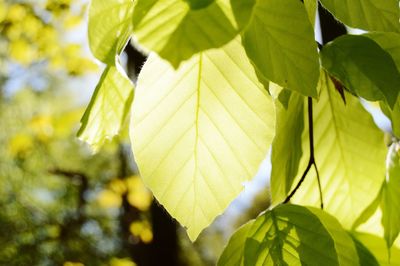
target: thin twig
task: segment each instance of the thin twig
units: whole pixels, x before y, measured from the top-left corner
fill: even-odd
[[[317,166],[315,162],[314,151],[314,140],[313,119],[313,113],[312,98],[308,96],[308,105],[309,137],[309,142],[310,156],[308,164],[304,172],[296,186],[292,191],[286,198],[283,203],[288,203],[300,187],[307,175],[307,174],[311,168],[311,166],[314,166],[316,172],[317,178],[320,197],[321,209],[324,207],[323,200],[322,190],[319,173]]]

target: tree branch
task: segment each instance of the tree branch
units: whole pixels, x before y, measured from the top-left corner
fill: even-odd
[[[283,203],[288,203],[298,190],[304,181],[308,173],[312,166],[314,166],[316,172],[317,178],[320,197],[321,209],[323,209],[323,199],[322,190],[319,173],[317,166],[315,162],[314,149],[314,140],[313,119],[313,113],[312,98],[308,96],[308,105],[309,137],[309,142],[310,156],[308,164],[305,170],[296,186],[292,191],[286,198]]]

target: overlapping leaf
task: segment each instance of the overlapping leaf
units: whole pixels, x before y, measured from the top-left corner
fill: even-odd
[[[244,52],[239,40],[235,40],[223,48],[201,53],[184,63],[176,70],[165,61],[153,54],[146,63],[139,77],[133,109],[131,133],[134,154],[144,181],[167,211],[187,228],[191,239],[195,239],[202,229],[212,222],[242,190],[243,182],[252,178],[266,154],[272,141],[275,127],[275,112],[272,100],[258,80],[254,71]]]
[[[355,245],[359,259],[360,265],[365,266],[378,266],[379,264],[376,258],[375,257],[367,247],[353,235],[351,235]]]
[[[258,1],[254,8],[253,16],[244,34],[243,43],[245,47],[247,54],[261,75],[263,75],[266,79],[307,96],[317,97],[317,92],[316,88],[319,75],[319,66],[317,48],[314,38],[313,29],[304,6],[300,1],[294,0],[266,0],[264,1]]]
[[[110,65],[114,65],[115,61],[115,56],[120,53],[126,43],[132,32],[132,26],[133,0],[92,0],[89,10],[89,19],[88,32],[90,48],[94,56],[101,61]]]
[[[248,231],[244,249],[244,265],[355,265],[359,265],[359,262],[355,246],[350,236],[341,226],[336,219],[321,210],[310,207],[309,208],[293,205],[280,205],[257,218]]]
[[[385,171],[385,160],[386,150],[383,133],[378,129],[369,113],[364,109],[357,98],[345,92],[346,105],[326,73],[320,80],[321,93],[319,102],[314,105],[314,121],[315,159],[320,173],[325,209],[337,218],[345,228],[350,228],[362,212],[373,200],[378,194],[384,179]],[[310,171],[302,185],[295,195],[294,202],[301,204],[319,206],[320,202],[315,171]],[[308,147],[308,130],[304,130],[303,137],[303,157],[300,164],[297,181],[307,165],[309,156]]]
[[[244,244],[247,238],[248,233],[254,222],[253,220],[240,227],[233,235],[232,235],[227,245],[221,255],[218,261],[217,266],[244,266]]]
[[[90,144],[95,151],[99,149],[106,140],[106,139],[110,139],[119,133],[129,113],[133,97],[133,85],[118,64],[117,66],[108,66],[105,70],[97,86],[87,109],[81,121],[82,124],[77,136],[82,140]]]
[[[389,150],[387,161],[387,176],[386,181],[383,187],[382,194],[381,204],[382,212],[382,224],[384,228],[384,235],[387,242],[388,247],[391,247],[393,243],[399,235],[400,231],[400,143],[393,143]]]
[[[400,10],[398,0],[321,0],[322,5],[326,8],[337,18],[345,24],[351,27],[372,31],[400,31],[400,24],[399,20],[400,16]]]
[[[250,18],[252,9],[256,0],[211,0],[207,1],[191,0],[165,0],[161,1],[153,0],[136,0],[135,5],[133,18],[134,32],[137,39],[140,44],[147,49],[156,52],[162,57],[168,60],[174,67],[178,67],[180,63],[197,53],[212,48],[221,47],[230,41],[234,39],[247,23]]]
[[[357,95],[371,101],[384,100],[388,103],[391,108],[394,106],[400,89],[400,75],[394,62],[391,56],[386,52],[375,42],[364,36],[359,36],[345,35],[328,44],[322,49],[321,58],[323,67],[344,84],[345,87]]]
[[[277,115],[276,120],[276,136],[273,140],[271,161],[272,165],[271,180],[271,188],[272,204],[274,205],[283,201],[288,194],[292,186],[293,181],[297,175],[300,159],[302,155],[302,139],[301,135],[304,128],[304,97],[295,92],[292,92],[289,99],[287,110],[280,100],[275,101]],[[280,94],[280,98],[284,97],[285,91]]]
[[[387,266],[400,265],[400,248],[397,246],[393,246],[390,251],[390,257],[387,247],[383,238],[378,236],[366,233],[354,233],[353,235],[372,253],[378,262],[380,266]],[[360,264],[363,265],[365,264]]]
[[[375,32],[373,33],[369,33],[365,35],[373,40],[377,43],[391,56],[395,63],[400,74],[400,34],[396,33],[391,33]],[[391,120],[393,133],[400,139],[400,97],[398,97],[395,105],[392,110],[383,103],[381,105],[384,112],[389,118]]]
[[[304,4],[306,8],[307,13],[312,24],[315,25],[316,14],[318,5],[318,1],[316,0],[304,0]]]

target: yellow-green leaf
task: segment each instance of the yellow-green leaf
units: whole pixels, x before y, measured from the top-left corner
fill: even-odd
[[[115,57],[121,52],[132,32],[132,24],[133,4],[133,0],[92,0],[90,5],[89,12],[88,34],[90,47],[92,52],[96,58],[105,63],[112,65],[115,63]]]
[[[354,243],[350,236],[342,227],[336,219],[325,212],[315,208],[292,205],[281,205],[266,212],[255,220],[248,232],[244,250],[244,266],[265,265],[327,265],[341,265],[346,266],[355,265],[359,265],[357,253]]]
[[[256,0],[210,0],[206,1],[192,0],[136,0],[135,5],[133,18],[134,34],[140,45],[147,49],[158,53],[162,58],[166,59],[176,68],[183,61],[188,59],[196,53],[212,48],[221,47],[235,38],[248,22],[251,16],[252,8]]]
[[[254,8],[253,16],[249,24],[244,33],[243,43],[247,54],[254,64],[257,69],[259,74],[264,76],[264,78],[286,88],[297,91],[303,95],[308,96],[317,97],[317,86],[319,74],[319,62],[316,42],[314,39],[314,31],[304,6],[299,0],[266,0],[264,1],[258,1]]]
[[[178,69],[174,69],[169,63],[152,54],[144,66],[139,76],[134,102],[131,129],[131,137],[134,155],[145,183],[153,192],[155,196],[171,215],[187,228],[191,239],[195,239],[201,231],[213,221],[243,189],[243,182],[251,179],[256,173],[260,163],[264,159],[272,141],[275,125],[275,112],[272,100],[258,80],[240,44],[240,40],[236,39],[221,49],[200,53],[181,65]]]
[[[288,194],[290,189],[298,171],[299,163],[302,156],[302,139],[301,135],[304,128],[304,103],[305,97],[295,92],[292,92],[289,97],[288,105],[286,109],[279,99],[275,101],[277,115],[276,130],[276,136],[273,142],[272,147],[271,164],[272,162],[271,183],[271,190],[272,204],[275,205],[283,201]],[[279,98],[281,98],[288,92],[284,90],[280,93]]]
[[[133,85],[119,65],[115,66],[109,66],[105,69],[99,82],[94,92],[91,100],[81,120],[81,127],[78,133],[78,137],[92,146],[93,150],[97,151],[107,139],[111,139],[115,136],[118,135],[129,113],[133,97]]]
[[[337,18],[345,24],[351,27],[372,31],[400,31],[400,24],[399,20],[400,16],[399,0],[321,0],[322,5],[326,8]]]
[[[385,171],[385,165],[386,147],[384,143],[384,136],[374,123],[372,117],[362,106],[358,99],[345,91],[346,105],[343,101],[339,92],[337,92],[332,82],[326,73],[321,75],[320,85],[321,91],[319,103],[314,103],[314,115],[313,119],[315,147],[315,159],[319,170],[322,186],[322,192],[326,211],[335,216],[345,228],[350,228],[363,211],[375,199],[379,192],[384,179]],[[311,170],[308,174],[305,181],[295,195],[294,200],[297,204],[320,206],[320,199],[315,171]],[[299,179],[306,167],[309,157],[309,151],[308,130],[304,130],[303,137],[303,157],[300,164],[297,180]]]

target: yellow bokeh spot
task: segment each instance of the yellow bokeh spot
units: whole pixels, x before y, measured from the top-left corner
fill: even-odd
[[[27,13],[26,10],[26,9],[23,5],[19,4],[14,4],[9,7],[6,19],[9,21],[14,22],[22,21],[25,17]]]
[[[134,176],[126,179],[126,181],[128,189],[128,194],[127,199],[130,204],[138,209],[142,211],[144,211],[148,210],[151,205],[152,201],[153,198],[151,193],[145,186],[143,182],[140,177],[136,176]]]
[[[131,260],[128,258],[112,258],[110,261],[110,266],[136,266],[136,263],[135,263]]]
[[[134,221],[136,222],[132,222],[130,226],[130,230],[131,234],[135,236],[140,238],[142,242],[146,243],[150,243],[153,239],[153,232],[152,232],[150,224],[146,221]]]
[[[23,154],[28,152],[33,148],[34,144],[32,137],[28,134],[24,133],[19,133],[21,134],[17,134],[10,140],[8,149],[11,154],[11,155],[15,156]]]
[[[29,126],[33,131],[39,140],[44,141],[48,140],[53,134],[52,118],[50,116],[44,115],[40,115],[42,116],[36,116],[30,121]]]
[[[119,194],[114,192],[114,191],[108,189],[104,189],[106,190],[101,191],[98,196],[97,199],[98,204],[102,207],[105,208],[118,208],[121,206],[122,202],[122,198]]]
[[[29,43],[24,40],[20,39],[22,40],[17,40],[10,43],[9,50],[11,58],[20,63],[24,65],[28,65],[34,61],[37,57],[37,51],[34,46],[30,45]]]
[[[126,184],[123,180],[119,179],[113,179],[108,185],[111,190],[120,195],[121,195],[127,192],[127,188]]]
[[[74,262],[66,261],[68,262],[64,262],[63,266],[84,266],[84,264],[79,262]]]

